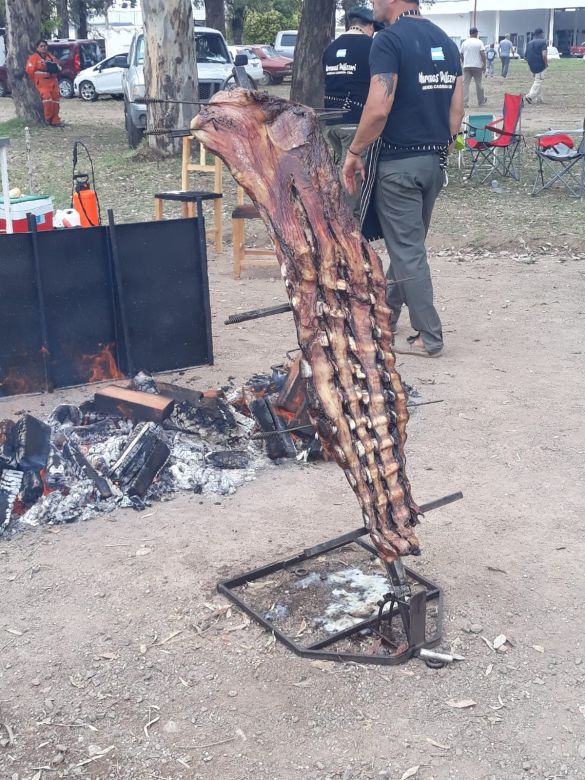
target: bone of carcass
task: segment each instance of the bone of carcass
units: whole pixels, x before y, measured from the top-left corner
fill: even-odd
[[[21,489],[24,473],[20,471],[5,469],[0,476],[0,532],[6,530],[10,522],[15,501]]]
[[[25,414],[16,424],[14,429],[15,445],[15,458],[20,471],[39,471],[45,468],[49,454],[51,442],[51,427],[29,414]]]
[[[154,423],[150,422],[145,424],[129,444],[113,466],[110,472],[110,478],[119,485],[122,491],[130,497],[137,496],[143,499],[150,486],[170,457],[170,448],[156,434],[157,428]]]
[[[307,384],[310,413],[325,449],[343,469],[358,498],[368,529],[382,559],[391,563],[398,555],[419,554],[419,544],[413,530],[420,512],[412,497],[405,469],[406,424],[408,419],[405,392],[395,366],[390,325],[390,312],[385,300],[386,283],[380,260],[362,236],[348,206],[313,110],[263,93],[235,90],[217,93],[192,122],[192,136],[221,158],[255,204],[271,235],[295,319],[305,375],[312,380]]]

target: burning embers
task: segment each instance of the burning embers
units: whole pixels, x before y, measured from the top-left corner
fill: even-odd
[[[229,495],[245,482],[253,479],[256,471],[266,464],[265,449],[270,458],[295,457],[314,442],[314,433],[303,411],[302,392],[297,409],[290,398],[289,381],[295,373],[278,367],[271,376],[256,378],[239,391],[205,393],[153,380],[141,373],[127,386],[110,385],[97,391],[94,400],[78,406],[63,404],[56,407],[45,422],[27,413],[16,422],[9,420],[0,421],[0,533],[21,527],[71,522],[122,506],[142,509],[153,500],[168,498],[178,491]],[[287,433],[288,427],[295,427],[295,432]],[[263,432],[256,434],[258,423]]]

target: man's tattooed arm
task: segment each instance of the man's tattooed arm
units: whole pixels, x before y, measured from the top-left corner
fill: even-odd
[[[377,81],[380,86],[383,87],[386,98],[390,98],[394,92],[396,81],[396,74],[392,73],[385,73],[381,74],[378,74],[373,77],[372,81],[375,82]]]

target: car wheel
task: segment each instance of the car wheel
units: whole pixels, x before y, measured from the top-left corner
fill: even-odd
[[[272,83],[275,85],[279,85],[283,83],[284,79],[284,77],[273,77],[272,79]]]
[[[97,100],[98,96],[94,86],[90,81],[83,81],[79,86],[79,95],[81,99],[87,102],[93,102]]]
[[[64,79],[59,80],[59,92],[61,97],[65,99],[69,99],[73,97],[74,91],[73,84],[71,80],[67,78],[62,78]]]
[[[265,87],[271,84],[272,83],[272,79],[270,75],[270,74],[265,71],[264,72],[262,76],[262,77],[256,80],[257,85],[261,87]]]
[[[142,140],[144,132],[142,128],[137,127],[132,120],[126,101],[124,105],[125,111],[125,125],[129,147],[132,149],[136,149]]]

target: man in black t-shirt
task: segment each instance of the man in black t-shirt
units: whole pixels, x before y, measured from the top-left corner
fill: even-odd
[[[372,143],[367,172],[375,171],[375,179],[369,176],[363,189],[362,208],[362,230],[369,239],[383,235],[391,260],[387,298],[391,311],[394,331],[404,303],[408,306],[411,324],[415,332],[404,345],[396,344],[396,351],[425,356],[440,355],[443,345],[441,321],[433,303],[433,288],[426,254],[425,241],[436,197],[443,187],[445,166],[449,147],[460,128],[463,115],[463,88],[458,48],[441,29],[420,15],[419,0],[373,0],[375,20],[390,23],[373,41],[370,60],[372,78],[367,102],[343,169],[343,180],[349,192],[354,192],[356,175],[365,173],[360,154]]]
[[[374,22],[372,11],[362,6],[356,6],[347,12],[346,20],[348,29],[327,47],[322,58],[325,82],[325,108],[338,109],[346,109],[343,118],[327,121],[324,133],[336,165],[340,166],[344,163],[348,149],[353,139],[367,98],[370,81],[369,59],[373,33],[382,27]],[[348,198],[354,214],[359,219],[359,190]]]
[[[544,72],[548,66],[548,47],[542,28],[537,28],[534,33],[534,37],[528,44],[526,48],[525,57],[530,70],[534,77],[533,84],[529,93],[525,96],[525,100],[530,104],[542,102],[541,96],[544,79]]]

